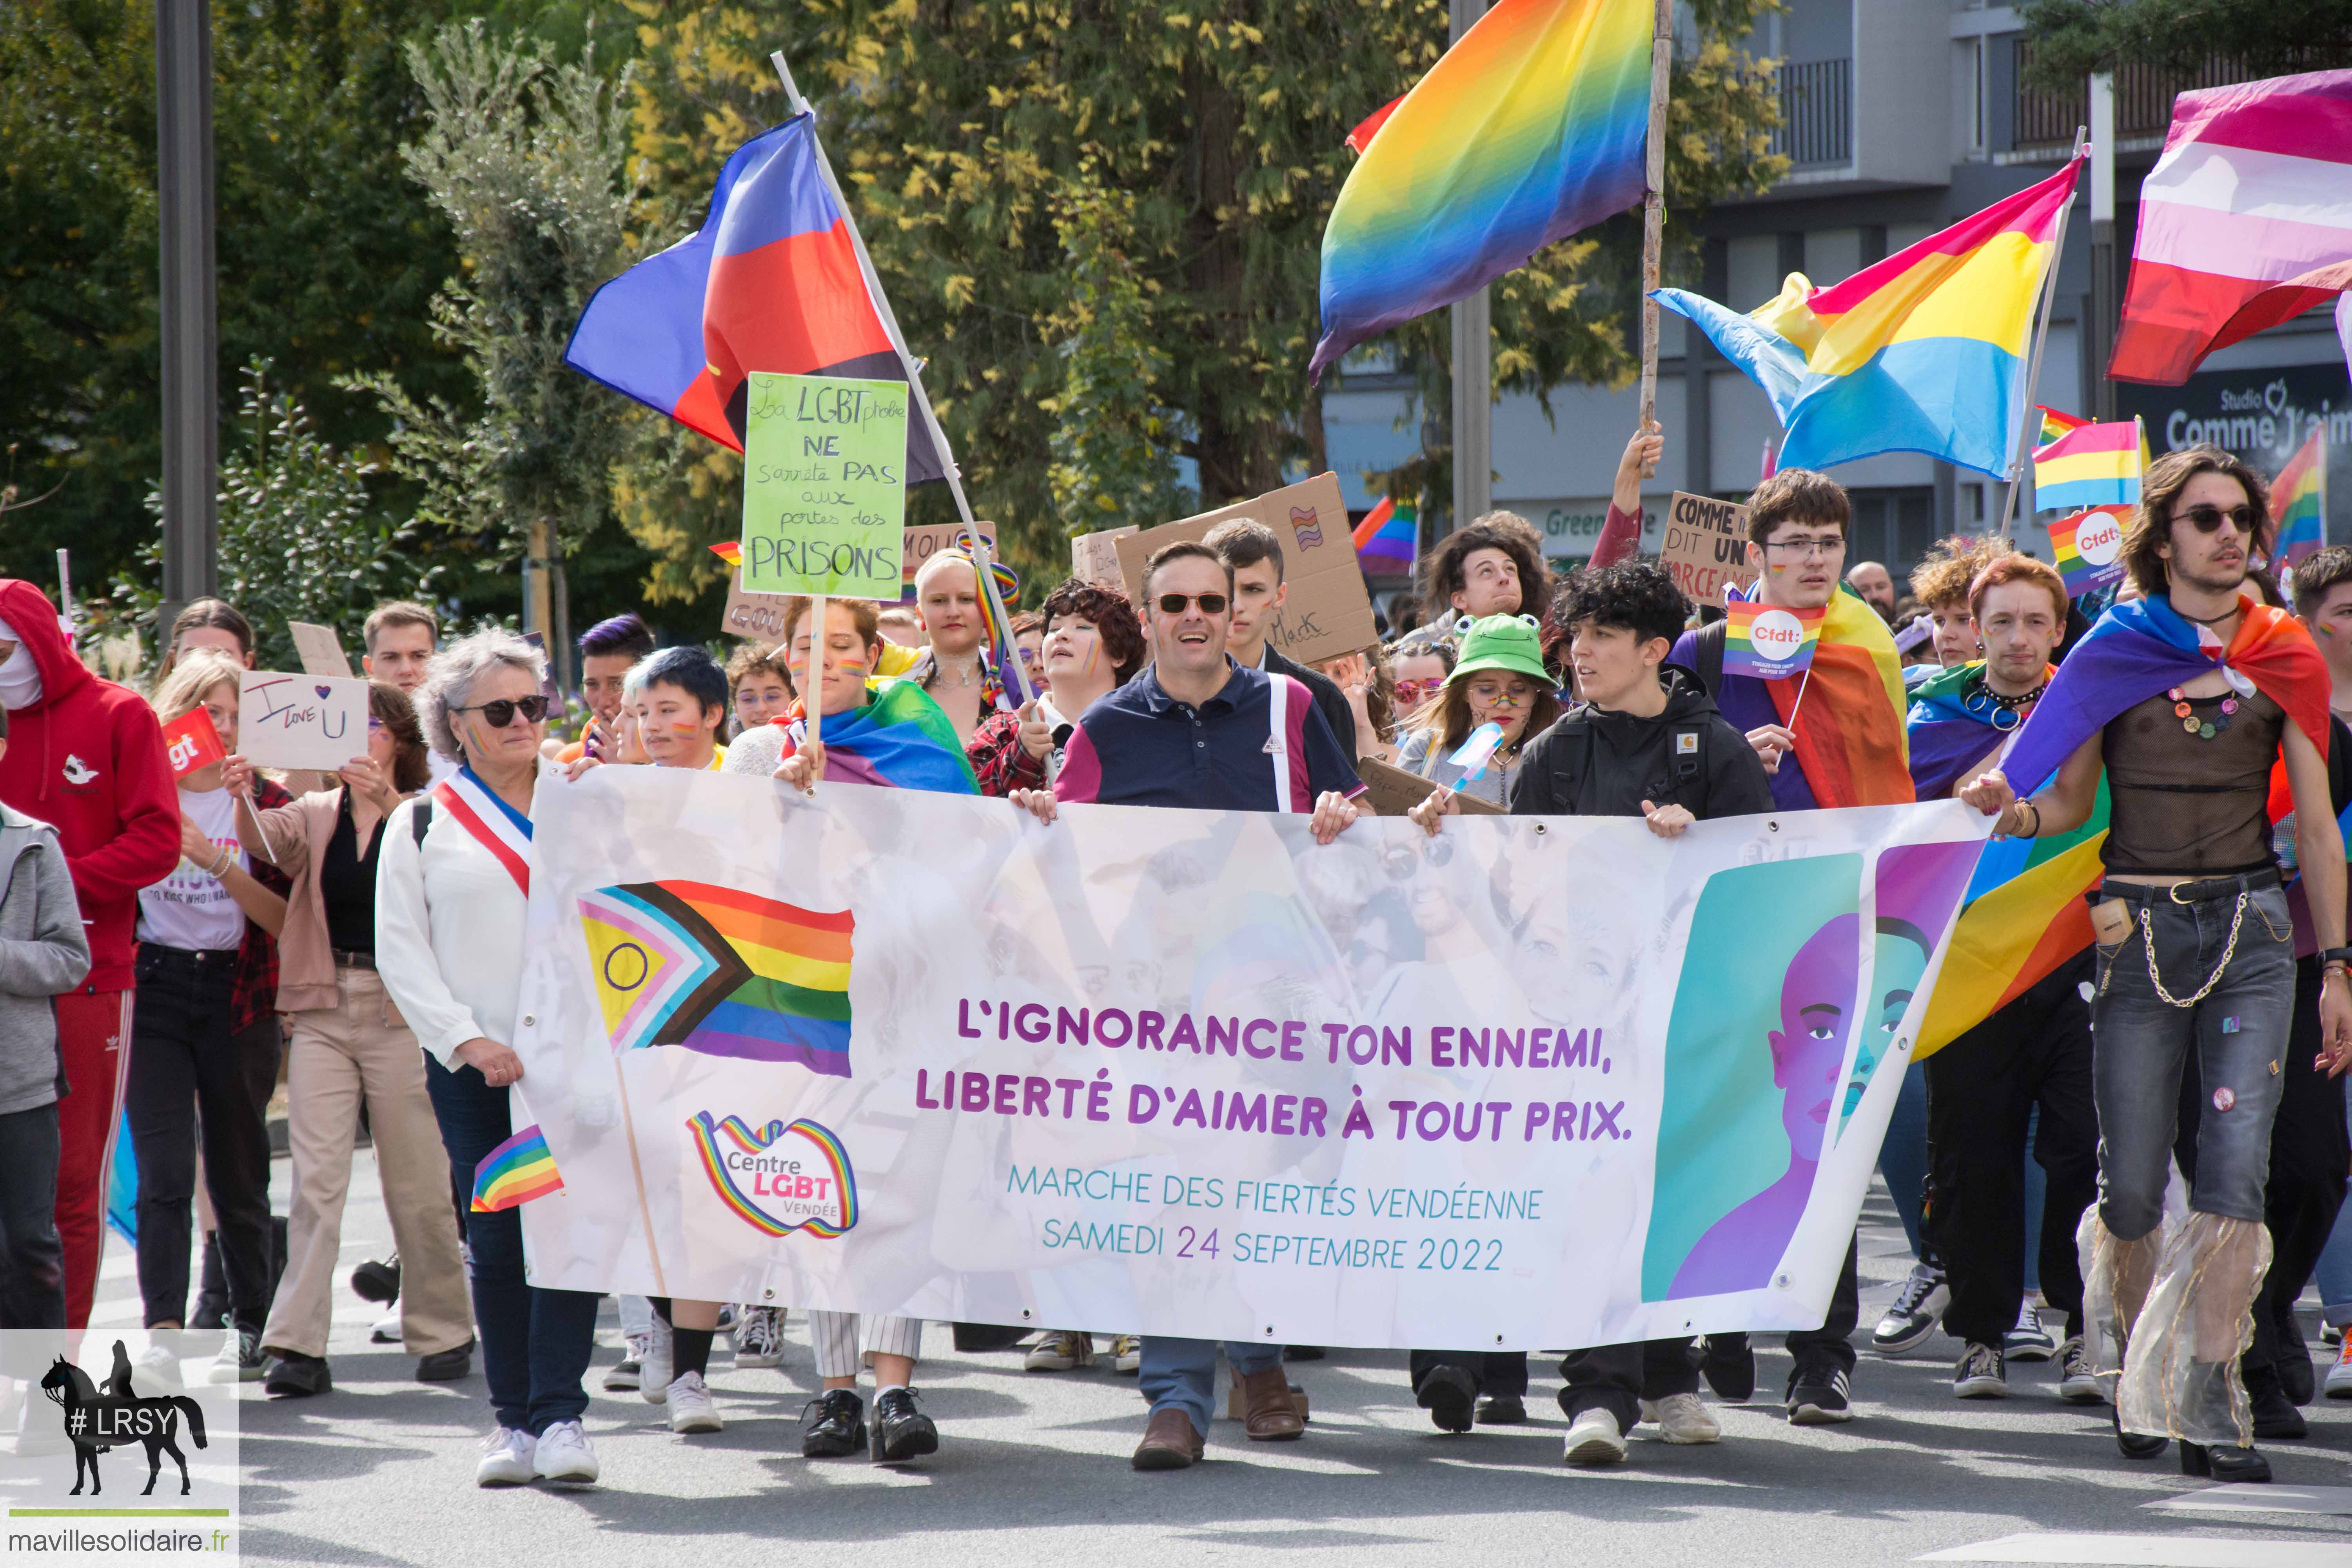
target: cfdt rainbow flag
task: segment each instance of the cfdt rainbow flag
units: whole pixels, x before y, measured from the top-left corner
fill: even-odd
[[[1689,319],[1763,389],[1786,430],[1779,467],[1820,468],[1886,451],[1916,451],[1998,478],[2005,477],[2025,409],[2025,363],[2033,309],[2053,253],[2059,216],[2073,200],[2080,158],[2055,174],[1828,288],[1816,288],[1801,274],[1790,274],[1780,295],[1747,316],[1681,289],[1658,289],[1656,300]]]
[[[2033,451],[2035,506],[2040,510],[2066,510],[2118,504],[2137,504],[2140,496],[2143,447],[2138,421],[2083,424]]]
[[[1323,237],[1320,293],[1322,332],[1309,365],[1315,378],[1353,347],[1396,325],[1451,303],[1524,264],[1536,251],[1641,201],[1643,193],[1653,8],[1643,0],[1499,0],[1380,121],[1357,128],[1362,153],[1336,201]]]
[[[1771,680],[1786,679],[1806,670],[1811,663],[1827,609],[1797,610],[1743,599],[1728,603],[1723,673]]]
[[[2325,423],[2315,423],[2309,437],[2278,474],[2270,489],[2270,506],[2275,531],[2273,556],[2274,565],[2290,566],[2322,548],[2326,542],[2326,446]]]
[[[743,445],[748,375],[756,371],[904,381],[904,372],[866,279],[849,220],[825,187],[811,112],[804,111],[739,147],[721,169],[707,217],[698,232],[602,286],[584,309],[565,352],[564,363],[740,453]],[[944,472],[920,421],[909,422],[909,482],[939,480]]]
[[[563,1184],[548,1144],[536,1123],[508,1138],[479,1161],[470,1206],[472,1212],[497,1212],[560,1191]]]
[[[1360,568],[1368,572],[1411,573],[1417,557],[1417,520],[1415,507],[1410,503],[1400,507],[1392,497],[1383,497],[1352,530],[1352,542]]]
[[[2120,580],[2125,574],[2119,556],[2125,523],[2136,508],[2136,503],[2096,507],[2050,524],[2054,563],[2063,576],[2067,595],[2072,599]]]
[[[851,1007],[848,993],[854,921],[849,911],[815,911],[735,889],[680,880],[607,887],[581,898],[578,911],[593,967],[599,1005],[614,1051],[670,1046],[715,1056],[797,1064],[817,1073],[850,1078]]]

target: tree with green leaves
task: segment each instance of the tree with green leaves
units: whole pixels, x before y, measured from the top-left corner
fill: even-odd
[[[2022,0],[2017,8],[2031,50],[2024,80],[2031,89],[2055,96],[2082,92],[2086,75],[2138,64],[2186,78],[2218,58],[2235,67],[2225,79],[2234,80],[2352,66],[2352,0]]]

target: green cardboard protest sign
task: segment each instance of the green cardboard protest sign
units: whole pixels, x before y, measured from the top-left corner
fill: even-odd
[[[909,393],[904,383],[754,372],[749,378],[741,550],[741,588],[753,593],[817,594],[897,600],[900,595]]]

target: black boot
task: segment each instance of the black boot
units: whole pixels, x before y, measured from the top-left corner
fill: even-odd
[[[866,1444],[863,1399],[852,1389],[827,1390],[804,1405],[801,1429],[801,1448],[804,1458],[842,1457],[858,1452]]]
[[[1473,1413],[1478,1392],[1477,1383],[1465,1368],[1449,1364],[1438,1364],[1429,1369],[1415,1390],[1417,1405],[1431,1412],[1433,1425],[1443,1431],[1458,1434],[1469,1432],[1473,1424]]]
[[[2282,1386],[2282,1381],[2275,1372],[2267,1369],[2246,1380],[2253,1435],[2262,1441],[2299,1440],[2308,1436],[2307,1422]]]
[[[2271,1466],[2253,1447],[2208,1446],[2182,1440],[2180,1464],[2183,1475],[2209,1479],[2223,1483],[2267,1483],[2273,1479]]]
[[[2124,1458],[2134,1460],[2145,1460],[2159,1456],[2170,1441],[2165,1436],[2126,1433],[2121,1428],[2119,1409],[2111,1407],[2111,1418],[2114,1422],[2117,1446]]]

